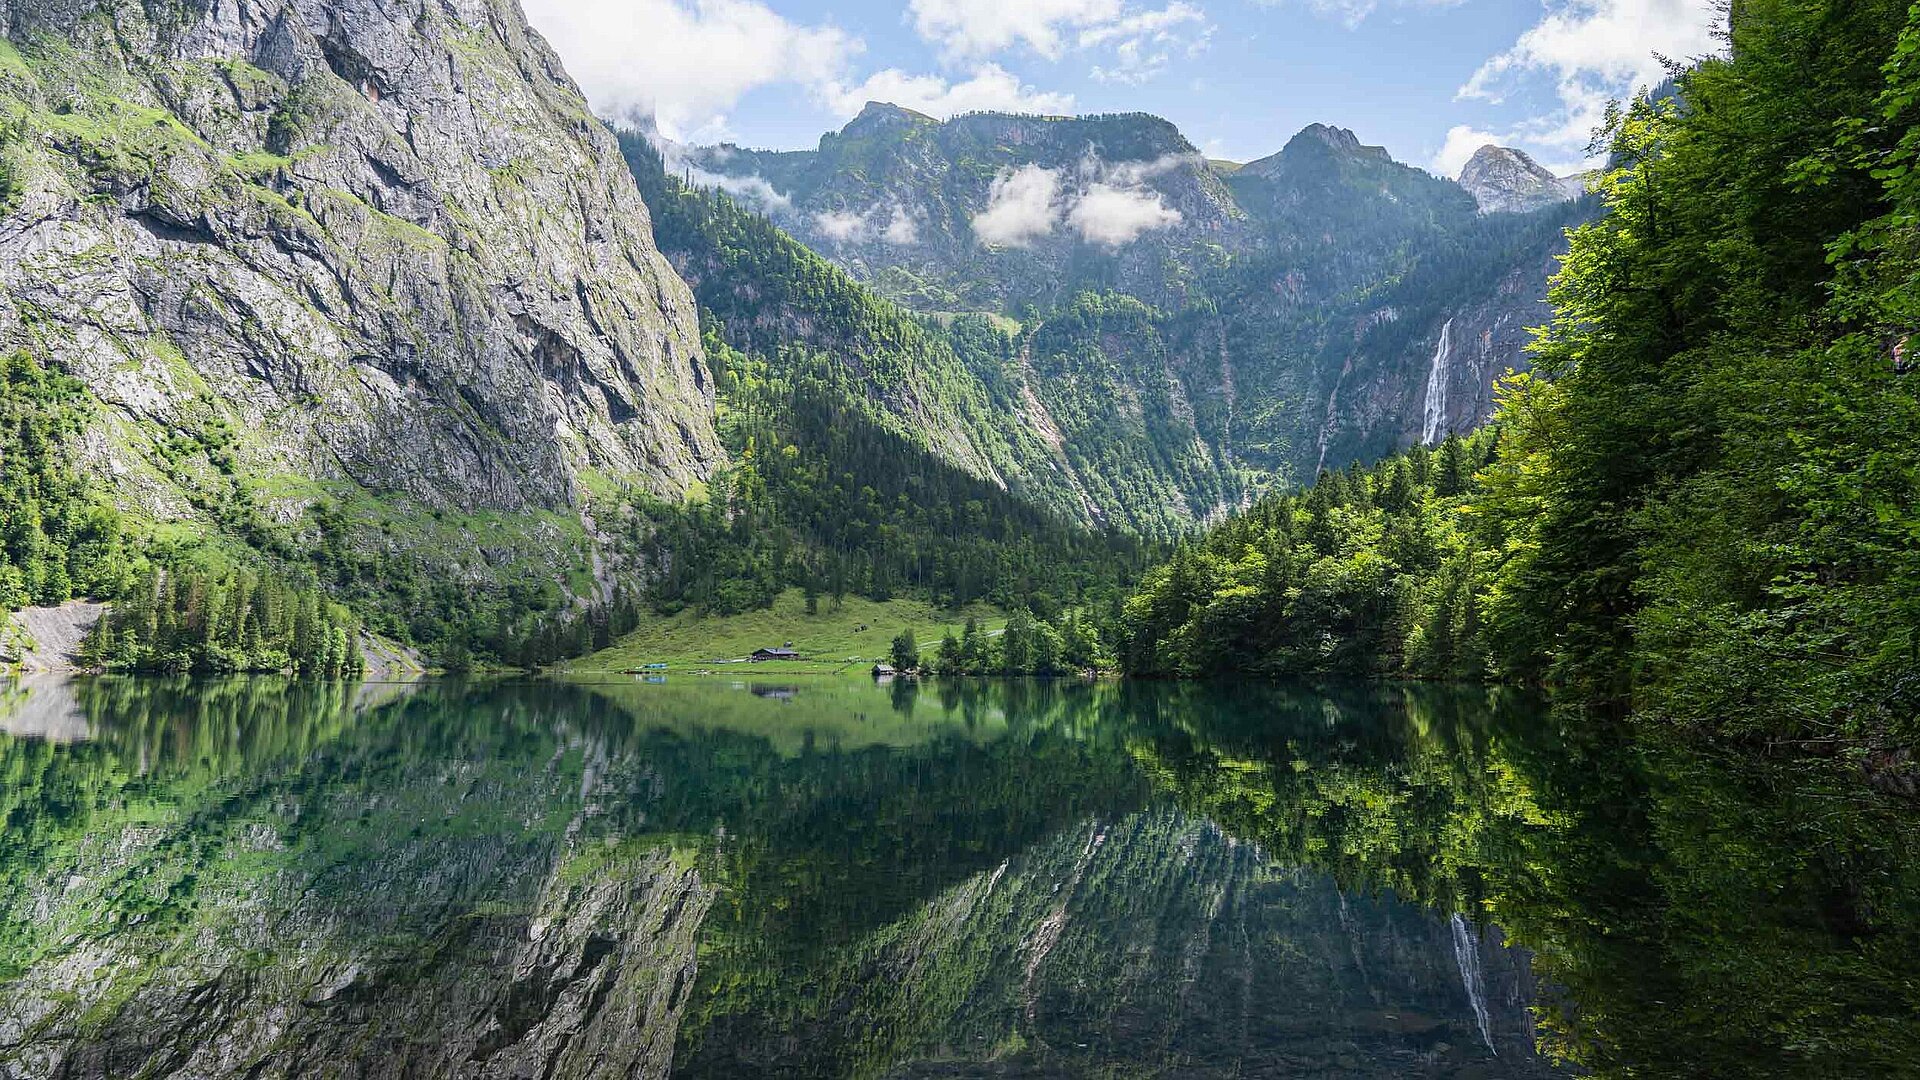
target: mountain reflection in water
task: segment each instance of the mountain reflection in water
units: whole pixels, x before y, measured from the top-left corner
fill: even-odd
[[[1294,687],[989,682],[732,686],[722,682],[336,684],[95,679],[0,688],[0,1078],[229,1076],[1406,1077],[1910,1075],[1920,1052],[1914,808],[1872,795],[1847,773],[1726,761],[1503,691],[1424,686]]]

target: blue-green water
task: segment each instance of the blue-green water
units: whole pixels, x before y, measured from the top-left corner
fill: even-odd
[[[1920,1073],[1920,862],[1911,801],[1874,793],[1856,762],[1760,765],[1606,723],[1508,691],[1420,686],[1331,688],[1055,683],[748,683],[672,678],[664,682],[334,685],[105,679],[6,684],[0,706],[0,1077],[964,1077],[1175,1077],[1896,1076]]]

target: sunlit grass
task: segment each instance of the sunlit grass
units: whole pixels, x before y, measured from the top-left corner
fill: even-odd
[[[923,650],[930,652],[949,629],[957,636],[971,615],[989,632],[1005,625],[1004,614],[984,604],[955,611],[912,598],[879,602],[851,596],[837,603],[829,596],[818,597],[817,614],[807,614],[805,598],[798,589],[782,593],[770,609],[729,616],[701,615],[690,611],[651,619],[608,649],[569,664],[572,671],[621,671],[664,662],[674,672],[708,669],[737,674],[750,670],[757,675],[791,672],[818,673],[859,670],[889,656],[892,639],[903,629],[911,628]],[[799,660],[744,664],[714,663],[748,658],[756,649],[790,644],[803,657]]]

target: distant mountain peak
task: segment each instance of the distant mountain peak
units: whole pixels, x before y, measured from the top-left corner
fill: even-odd
[[[1357,136],[1352,130],[1336,126],[1314,123],[1304,128],[1289,141],[1289,145],[1301,140],[1311,140],[1319,142],[1333,149],[1347,151],[1359,151],[1362,147]]]
[[[1314,122],[1292,136],[1279,152],[1246,164],[1240,168],[1249,175],[1273,177],[1285,171],[1288,163],[1315,160],[1338,159],[1392,163],[1393,159],[1384,147],[1363,144],[1351,129]]]
[[[871,100],[866,102],[858,115],[841,129],[842,134],[872,133],[905,126],[937,123],[936,118],[892,103]]]
[[[888,102],[869,100],[864,105],[854,122],[863,120],[898,119],[933,122],[935,117]]]
[[[1294,136],[1282,150],[1283,154],[1291,150],[1297,153],[1300,149],[1315,146],[1322,146],[1338,155],[1391,160],[1391,155],[1383,146],[1364,145],[1352,130],[1336,126],[1315,123],[1309,125]]]
[[[1536,162],[1522,150],[1488,143],[1475,151],[1462,169],[1458,183],[1473,195],[1482,213],[1528,211],[1578,196],[1584,188],[1580,180],[1561,178]]]

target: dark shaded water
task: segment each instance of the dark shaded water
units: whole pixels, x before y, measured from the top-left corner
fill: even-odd
[[[990,683],[931,685],[667,683],[339,685],[101,679],[7,685],[0,704],[0,1076],[921,1077],[1182,1077],[1891,1076],[1920,1074],[1920,854],[1912,806],[1871,795],[1846,768],[1757,766],[1592,721],[1509,692],[1425,687],[1292,688]]]

